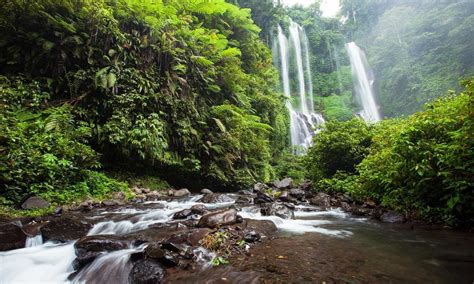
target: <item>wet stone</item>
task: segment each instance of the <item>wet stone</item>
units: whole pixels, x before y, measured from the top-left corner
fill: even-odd
[[[78,239],[86,235],[92,227],[92,225],[86,222],[71,218],[67,217],[51,218],[48,223],[42,226],[41,231],[45,240],[65,242]]]
[[[213,194],[208,194],[201,198],[199,201],[205,203],[220,203],[231,202],[235,200],[231,197],[225,194],[215,193],[211,193]]]
[[[267,204],[262,204],[261,213],[262,215],[267,216],[275,216],[279,217],[283,219],[294,219],[294,213],[293,209],[289,208],[289,205],[281,203],[265,203]]]
[[[26,240],[26,236],[23,232],[20,227],[16,225],[11,223],[9,223],[0,225],[0,251],[5,251],[14,249],[23,248],[25,245]]]
[[[325,193],[319,192],[313,198],[309,200],[310,204],[321,207],[326,208],[331,206],[331,196]]]
[[[244,239],[245,241],[251,243],[259,241],[261,238],[260,234],[253,230],[246,233],[245,232]]]
[[[129,282],[133,284],[152,284],[161,283],[165,275],[165,270],[161,265],[154,261],[144,259],[146,260],[140,260],[135,262],[131,272],[129,276]]]
[[[201,217],[197,226],[200,227],[216,228],[222,226],[230,225],[238,223],[239,220],[236,209],[226,209],[228,210],[223,210],[209,213]]]
[[[185,219],[192,215],[193,213],[191,209],[185,209],[183,210],[178,212],[173,215],[173,219]]]
[[[212,194],[213,192],[209,189],[205,188],[200,191],[202,195],[203,194]]]
[[[209,212],[206,206],[199,204],[196,205],[194,205],[190,208],[193,214],[203,215]]]
[[[380,216],[380,220],[383,222],[388,223],[404,223],[406,220],[405,216],[403,214],[393,211],[388,211],[386,212]]]

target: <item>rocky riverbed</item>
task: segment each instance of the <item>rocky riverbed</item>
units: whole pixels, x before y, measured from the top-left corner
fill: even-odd
[[[191,194],[187,189],[171,190],[165,194],[136,187],[137,198],[130,203],[123,202],[123,195],[117,194],[114,199],[98,203],[87,201],[70,210],[59,211],[53,216],[32,219],[4,220],[0,226],[0,272],[0,283],[28,282],[145,283],[278,283],[324,282],[328,283],[405,282],[471,283],[474,278],[474,239],[473,234],[441,230],[429,231],[404,224],[405,216],[386,210],[369,201],[359,204],[342,195],[313,194],[308,183],[294,185],[290,178],[270,184],[256,184],[254,188],[233,194],[215,193],[205,188],[200,194]]]

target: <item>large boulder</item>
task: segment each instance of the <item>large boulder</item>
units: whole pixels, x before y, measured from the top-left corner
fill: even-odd
[[[215,193],[211,193],[213,194],[207,194],[200,199],[199,201],[205,203],[218,203],[233,202],[234,200],[233,198],[225,194]]]
[[[267,204],[263,204],[261,210],[261,214],[265,216],[277,216],[284,219],[293,219],[295,218],[294,213],[294,209],[289,205],[285,203],[265,203]]]
[[[26,236],[22,229],[20,228],[21,224],[16,224],[9,223],[5,224],[0,224],[0,251],[5,251],[14,249],[23,248],[25,245],[26,240]]]
[[[21,208],[26,210],[31,209],[39,209],[48,208],[50,205],[50,203],[42,198],[37,196],[33,196],[29,198],[21,204]]]
[[[253,197],[249,196],[240,196],[236,199],[235,203],[238,204],[252,204],[253,202]]]
[[[176,197],[180,197],[189,196],[191,194],[189,190],[185,188],[181,188],[183,189],[176,190],[172,190],[172,196]]]
[[[193,205],[190,209],[193,214],[202,215],[207,214],[209,212],[206,206],[201,204],[195,204],[197,205]]]
[[[275,186],[279,189],[288,189],[293,187],[293,182],[292,178],[284,178],[284,179],[278,182],[275,182]]]
[[[260,183],[256,183],[254,186],[254,192],[261,192],[269,188],[266,184]]]
[[[147,193],[145,193],[146,199],[149,200],[156,200],[160,198],[161,196],[162,198],[162,194],[161,194],[157,191],[150,191]]]
[[[178,257],[169,251],[162,249],[161,244],[159,243],[150,243],[145,250],[145,255],[149,258],[153,259],[162,264],[169,267],[173,267],[177,265],[178,263]]]
[[[299,188],[305,191],[310,191],[312,188],[312,182],[308,180],[304,180],[299,186]]]
[[[127,241],[121,239],[117,236],[113,235],[99,235],[95,236],[87,236],[82,238],[78,240],[75,244],[76,251],[78,255],[84,254],[87,252],[98,252],[113,251],[125,249],[129,247],[130,243]]]
[[[217,228],[218,227],[235,224],[239,222],[240,219],[235,209],[231,208],[232,209],[222,210],[218,211],[209,213],[203,216],[202,216],[197,225],[197,227]]]
[[[178,212],[173,215],[173,219],[185,219],[192,215],[193,213],[191,209],[185,209],[183,210],[182,210]]]
[[[247,190],[239,190],[237,193],[241,195],[253,195],[253,193],[251,191]]]
[[[44,240],[65,242],[78,239],[83,237],[87,235],[88,231],[92,228],[91,224],[74,218],[64,217],[58,218],[51,218],[48,223],[47,223],[41,227],[41,231],[43,235]]]
[[[129,276],[129,282],[133,284],[154,284],[161,283],[165,275],[165,271],[163,267],[155,261],[146,259],[142,260],[135,262]]]
[[[305,193],[302,189],[296,188],[292,188],[291,190],[290,188],[289,195],[301,200],[304,199],[305,195]]]
[[[200,191],[202,195],[203,194],[212,194],[213,192],[209,189],[205,188]]]
[[[124,192],[113,192],[112,194],[112,198],[116,200],[124,200],[125,198],[126,197]]]
[[[393,211],[387,211],[380,216],[380,220],[383,222],[388,223],[404,223],[406,220],[405,216],[403,214]]]
[[[277,233],[278,229],[275,224],[275,223],[269,220],[261,220],[245,219],[242,225],[242,230],[249,231],[254,231],[260,234],[261,235],[269,236],[274,234]]]
[[[322,208],[327,208],[331,206],[331,196],[327,194],[322,192],[318,192],[314,197],[310,199],[310,204],[317,206],[324,207]]]
[[[265,193],[261,192],[257,192],[257,196],[254,198],[254,202],[255,204],[270,203],[274,201],[274,199],[272,197]]]

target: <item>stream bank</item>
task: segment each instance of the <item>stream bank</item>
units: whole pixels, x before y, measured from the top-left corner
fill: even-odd
[[[473,279],[474,251],[474,237],[470,233],[445,230],[427,230],[404,224],[386,224],[370,218],[357,216],[332,205],[336,200],[341,206],[349,201],[324,195],[314,195],[305,184],[294,187],[288,179],[273,185],[256,184],[253,190],[231,194],[211,193],[194,195],[181,191],[175,196],[155,196],[149,200],[137,200],[132,204],[115,204],[105,205],[83,204],[75,211],[69,211],[57,216],[37,219],[35,223],[4,223],[0,225],[3,246],[10,244],[8,251],[0,253],[0,282],[9,283],[20,281],[32,282],[145,283],[275,283],[325,282],[330,283],[404,282],[421,283],[468,283]]]

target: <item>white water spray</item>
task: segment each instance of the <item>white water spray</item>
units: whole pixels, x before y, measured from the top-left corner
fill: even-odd
[[[290,124],[291,146],[301,146],[306,149],[311,145],[312,137],[315,133],[315,127],[325,122],[323,116],[314,112],[313,89],[311,78],[311,74],[308,39],[303,28],[291,20],[289,29],[290,35],[290,40],[288,40],[284,33],[282,28],[278,25],[278,36],[277,34],[278,45],[273,48],[278,48],[279,52],[274,52],[274,55],[279,54],[279,64],[284,95],[289,99],[292,98],[292,93],[290,82],[290,74],[296,74],[296,78],[298,83],[298,96],[299,108],[294,108],[291,100],[287,101],[286,105],[290,115]],[[296,70],[290,70],[290,58],[294,59],[296,63]],[[290,47],[294,54],[290,54]]]
[[[42,234],[37,234],[36,236],[32,237],[27,237],[25,245],[26,248],[31,247],[33,247],[38,246],[43,244],[43,239]]]
[[[351,62],[351,66],[356,94],[360,100],[363,109],[360,114],[365,121],[376,122],[382,120],[375,101],[375,95],[373,89],[374,78],[371,70],[364,53],[353,41],[345,45]]]

